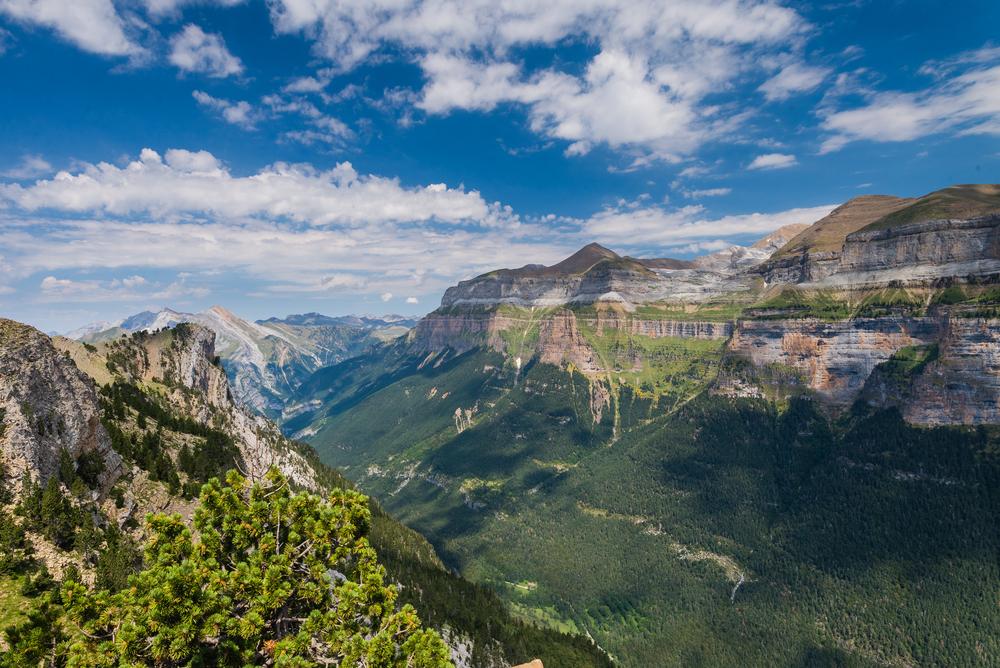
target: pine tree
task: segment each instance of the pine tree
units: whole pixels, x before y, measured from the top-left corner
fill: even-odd
[[[366,497],[352,491],[335,489],[327,500],[309,493],[291,494],[287,480],[273,470],[263,483],[252,485],[232,471],[223,485],[214,479],[203,487],[195,520],[197,541],[178,515],[148,517],[150,537],[145,548],[145,569],[130,578],[128,587],[118,592],[90,591],[78,582],[65,583],[62,598],[73,627],[82,630],[71,642],[69,662],[76,666],[133,665],[304,666],[324,664],[394,668],[437,668],[451,665],[446,645],[434,631],[424,629],[411,606],[396,607],[397,589],[385,582],[386,575],[365,535],[371,520]]]
[[[40,521],[43,535],[61,548],[68,549],[72,544],[76,525],[75,510],[71,504],[62,492],[59,482],[55,477],[51,477],[47,483],[41,498]]]

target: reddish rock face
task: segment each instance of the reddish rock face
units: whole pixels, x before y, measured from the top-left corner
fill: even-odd
[[[776,365],[793,369],[802,376],[807,386],[832,405],[845,407],[855,400],[875,367],[887,360],[902,347],[934,343],[940,331],[940,324],[935,318],[876,318],[833,322],[808,319],[792,320],[744,321],[740,323],[729,344],[729,350],[747,358],[757,367]]]

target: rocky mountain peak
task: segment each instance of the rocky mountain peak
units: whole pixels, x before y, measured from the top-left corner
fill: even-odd
[[[548,268],[549,270],[562,274],[575,274],[582,273],[589,269],[602,260],[622,258],[617,253],[595,242],[585,246],[564,260]]]

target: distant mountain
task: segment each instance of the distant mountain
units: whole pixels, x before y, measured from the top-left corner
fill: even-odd
[[[398,315],[375,316],[346,316],[332,317],[317,313],[297,314],[253,322],[241,318],[220,305],[199,313],[184,313],[167,308],[137,313],[117,322],[97,322],[66,333],[66,337],[89,343],[105,341],[139,331],[152,332],[186,322],[199,324],[215,331],[217,352],[227,372],[236,398],[262,414],[272,417],[280,415],[288,396],[301,381],[317,369],[361,353],[370,346],[388,341],[405,334],[416,321]]]
[[[257,324],[281,324],[299,326],[347,326],[381,328],[393,326],[411,327],[420,319],[393,314],[380,316],[361,315],[329,316],[314,312],[290,315],[283,318],[272,317],[265,320],[258,320]]]

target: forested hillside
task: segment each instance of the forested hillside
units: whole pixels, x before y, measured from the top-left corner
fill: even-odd
[[[426,540],[385,513],[376,503],[357,494],[340,474],[320,463],[310,447],[283,438],[267,421],[249,415],[227,399],[223,372],[214,365],[203,331],[191,325],[92,345],[61,341],[59,353],[41,333],[5,320],[4,384],[35,398],[17,405],[6,420],[17,427],[29,417],[39,450],[65,436],[71,413],[61,418],[54,409],[71,411],[74,407],[45,400],[60,383],[37,376],[39,354],[67,375],[78,374],[77,364],[100,382],[92,396],[99,414],[98,440],[106,438],[111,447],[105,453],[74,441],[58,452],[53,469],[27,467],[21,476],[5,475],[0,523],[0,590],[8,665],[63,665],[69,656],[106,656],[112,647],[98,643],[72,654],[80,625],[97,638],[108,632],[106,615],[127,614],[140,626],[164,624],[167,618],[145,617],[140,608],[151,604],[147,591],[179,586],[161,578],[155,569],[169,563],[184,571],[188,562],[177,561],[187,550],[163,552],[162,541],[175,541],[199,517],[210,517],[217,481],[238,470],[260,481],[268,465],[284,468],[292,474],[276,487],[337,499],[350,499],[360,514],[342,527],[349,550],[362,550],[369,540],[378,561],[368,572],[386,568],[385,582],[399,605],[413,605],[420,621],[404,621],[409,634],[422,623],[441,632],[459,665],[500,666],[541,656],[551,666],[610,665],[591,642],[516,622],[496,595],[448,572]],[[191,635],[161,636],[157,642],[191,644],[213,624],[213,606],[203,598],[181,599],[168,623],[189,625]],[[236,644],[230,651],[213,644],[201,658],[219,665],[237,665],[251,655]],[[406,645],[399,635],[398,656],[425,656],[418,665],[437,665],[436,654],[424,640]],[[21,432],[0,433],[7,463],[22,462],[13,453],[29,446],[11,439]],[[231,631],[279,640],[272,652],[298,652],[264,627]],[[302,531],[282,522],[280,511],[265,531]],[[342,653],[344,638],[325,637],[320,644]],[[133,660],[156,663],[142,648]],[[6,362],[18,364],[23,377],[13,374]],[[330,559],[354,559],[345,553],[330,554]],[[277,585],[295,576],[275,574]],[[293,595],[313,601],[305,590]],[[271,601],[259,610],[278,610]],[[160,513],[151,524],[147,513]],[[281,503],[302,504],[290,497]],[[34,353],[18,347],[31,344]],[[350,575],[350,566],[336,568]]]
[[[784,402],[703,394],[685,402],[649,399],[640,392],[623,392],[618,404],[618,434],[608,411],[595,424],[585,377],[542,363],[514,369],[498,355],[474,351],[447,360],[398,359],[392,368],[356,361],[322,373],[323,383],[339,389],[314,438],[326,460],[342,466],[405,521],[432,538],[447,563],[501,593],[523,617],[565,630],[591,634],[624,665],[982,665],[999,657],[1000,617],[997,613],[1000,488],[1000,435],[994,427],[929,429],[907,425],[895,409],[874,410],[861,403],[836,418],[806,396]]]

